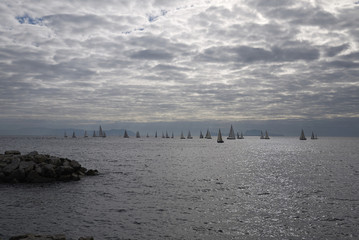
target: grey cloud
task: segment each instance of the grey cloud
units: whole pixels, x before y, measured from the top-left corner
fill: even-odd
[[[311,47],[289,47],[285,48],[273,47],[272,49],[268,50],[261,48],[256,48],[245,46],[240,46],[236,47],[214,47],[206,49],[203,53],[201,53],[197,56],[197,60],[201,61],[210,62],[242,62],[246,63],[261,62],[287,62],[299,60],[311,61],[319,58],[319,50]]]
[[[333,57],[345,50],[347,50],[349,48],[349,44],[347,43],[345,44],[344,44],[326,49],[326,56],[331,57]]]
[[[172,54],[167,52],[160,49],[156,50],[146,49],[148,50],[141,50],[130,54],[130,58],[136,59],[151,60],[171,60],[175,57]]]

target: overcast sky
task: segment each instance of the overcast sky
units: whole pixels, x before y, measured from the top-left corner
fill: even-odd
[[[229,0],[151,0],[121,0],[100,1],[94,0],[81,1],[1,0],[0,5],[0,107],[0,121],[18,123],[37,120],[62,123],[73,121],[78,123],[103,122],[236,121],[302,119],[329,119],[344,118],[359,119],[359,1],[327,1],[255,0],[251,1]]]

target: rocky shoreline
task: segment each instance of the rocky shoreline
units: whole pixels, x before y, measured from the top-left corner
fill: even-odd
[[[98,171],[90,169],[88,170],[80,165],[76,160],[72,160],[65,158],[56,157],[45,154],[39,154],[36,150],[25,155],[21,155],[19,151],[15,150],[5,151],[5,153],[0,155],[0,183],[45,183],[59,181],[78,181],[84,176],[91,176],[98,175]]]
[[[66,236],[62,234],[52,235],[46,235],[28,234],[24,234],[26,235],[22,235],[10,237],[10,239],[8,240],[66,240]],[[81,237],[77,240],[94,240],[94,238],[92,237]]]

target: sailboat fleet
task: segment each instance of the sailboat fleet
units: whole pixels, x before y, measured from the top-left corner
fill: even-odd
[[[231,125],[229,133],[227,140],[244,139],[243,133],[242,132],[238,132],[235,134],[234,130],[232,125]],[[93,132],[92,137],[101,137],[105,138],[106,134],[104,130],[103,130],[101,126],[99,126],[99,128],[98,132],[94,131]],[[202,130],[200,131],[199,138],[202,139],[212,139],[210,130],[208,128],[205,135],[203,135]],[[260,131],[260,139],[264,139],[268,140],[270,139],[269,134],[267,130],[264,131],[266,132]],[[180,139],[193,139],[193,137],[190,131],[189,129],[187,137],[184,136],[183,131],[181,131]],[[217,135],[217,142],[220,143],[224,143],[222,135],[220,128]],[[174,134],[172,131],[171,137],[169,135],[167,130],[166,129],[165,135],[163,131],[162,134],[162,138],[170,138],[174,138]],[[302,140],[308,140],[305,136],[304,130],[302,128],[299,139]],[[318,140],[317,134],[316,134],[312,131],[310,139],[314,140]],[[129,134],[128,134],[127,130],[124,130],[124,133],[123,138],[130,138]],[[137,138],[141,138],[140,133],[139,131],[136,131],[135,137]],[[85,129],[83,137],[87,138],[89,137],[87,132]],[[73,131],[72,136],[72,138],[77,138],[75,131]],[[68,138],[67,132],[65,130],[64,133],[64,138]],[[150,137],[148,133],[147,132],[146,137],[146,139]],[[154,137],[157,138],[157,132],[156,130]]]

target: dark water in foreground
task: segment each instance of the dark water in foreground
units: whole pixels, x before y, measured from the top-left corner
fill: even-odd
[[[76,239],[80,236],[91,235],[98,239],[331,239],[359,239],[359,138],[322,138],[318,140],[299,141],[298,138],[274,137],[270,140],[260,140],[254,137],[217,144],[215,140],[148,139],[125,139],[116,137],[79,139],[29,138],[9,138],[1,137],[0,142],[0,152],[11,149],[18,149],[24,154],[34,150],[45,153],[77,160],[85,167],[98,169],[102,175],[94,177],[87,177],[78,182],[29,185],[0,185],[0,238],[6,239],[10,236],[29,232],[50,234],[63,233],[68,237]]]

